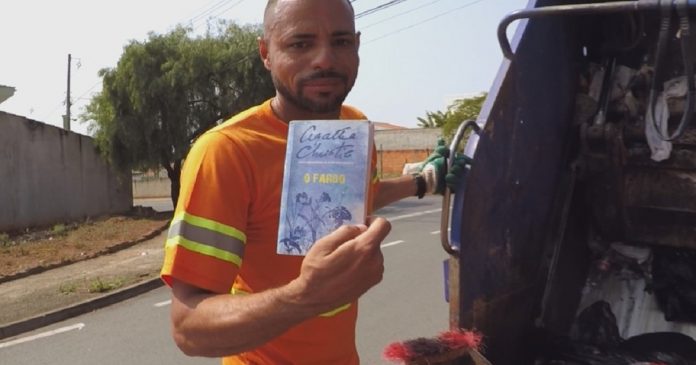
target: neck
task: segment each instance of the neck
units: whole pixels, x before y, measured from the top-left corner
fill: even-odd
[[[278,118],[286,123],[293,120],[320,120],[339,119],[340,115],[340,111],[325,113],[314,113],[297,107],[293,104],[287,101],[280,95],[276,95],[271,102],[271,107],[274,113]]]

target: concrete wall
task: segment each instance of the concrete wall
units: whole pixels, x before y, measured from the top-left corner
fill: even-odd
[[[132,205],[131,175],[120,176],[111,170],[98,154],[91,138],[32,120],[0,111],[0,232],[77,220],[87,217],[129,211]]]
[[[165,170],[162,170],[158,172],[151,172],[136,174],[134,172],[132,185],[133,195],[134,198],[147,198],[170,197],[171,183]]]
[[[438,138],[442,136],[442,130],[439,128],[417,128],[414,129],[379,130],[375,132],[375,145],[378,150],[388,151],[401,150],[424,150],[428,149],[432,150],[436,145]]]

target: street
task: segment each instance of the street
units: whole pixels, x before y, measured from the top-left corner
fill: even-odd
[[[360,301],[360,315],[357,327],[357,345],[363,364],[384,364],[381,355],[385,346],[392,342],[435,335],[448,327],[448,307],[444,299],[443,269],[441,264],[448,255],[439,247],[439,228],[441,198],[428,196],[424,200],[408,199],[376,213],[392,221],[392,231],[382,245],[385,258],[385,273],[383,282],[368,292]],[[45,363],[60,365],[87,364],[219,364],[217,359],[189,358],[180,353],[173,343],[169,333],[169,289],[160,288],[115,305],[0,342],[0,356],[2,363],[15,365]],[[156,210],[167,210],[163,202]]]

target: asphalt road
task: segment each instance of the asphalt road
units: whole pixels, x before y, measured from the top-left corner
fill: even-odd
[[[386,271],[383,282],[365,295],[360,302],[360,315],[358,323],[358,348],[363,364],[384,364],[381,354],[385,346],[392,342],[433,335],[448,328],[448,306],[444,299],[444,291],[442,262],[447,256],[439,244],[439,224],[441,200],[435,197],[429,197],[422,200],[409,199],[377,212],[392,221],[392,231],[383,244]],[[66,365],[95,364],[107,365],[138,364],[220,364],[218,359],[187,358],[177,350],[169,336],[169,291],[164,287],[97,311],[46,327],[0,343],[0,362],[4,365],[43,364]],[[166,206],[160,205],[157,210],[167,210]]]

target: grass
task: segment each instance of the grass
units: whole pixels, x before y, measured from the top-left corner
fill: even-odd
[[[63,283],[59,288],[60,293],[65,294],[71,294],[76,293],[78,288],[78,284],[76,283]]]
[[[88,293],[102,293],[111,291],[119,288],[123,286],[123,280],[117,277],[117,278],[108,279],[104,280],[98,277],[96,279],[92,280],[89,286]]]
[[[96,294],[109,292],[123,287],[128,282],[128,278],[117,276],[116,277],[106,278],[98,277],[91,279],[85,278],[81,280],[71,282],[67,282],[60,285],[59,292],[66,295],[83,293]]]
[[[86,220],[80,223],[58,224],[43,229],[25,230],[13,235],[11,232],[0,232],[0,277],[13,275],[36,267],[49,266],[61,263],[77,261],[103,253],[110,248],[123,242],[131,242],[141,238],[146,234],[165,225],[170,217],[164,215],[152,217],[114,216]],[[115,283],[101,281],[94,284],[94,291],[107,290]]]
[[[63,224],[57,224],[53,226],[52,231],[53,234],[58,235],[65,233],[67,229],[65,225]]]

